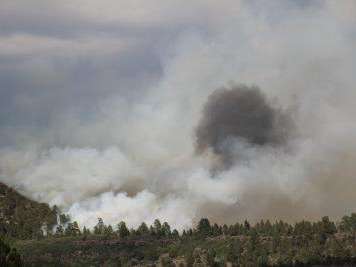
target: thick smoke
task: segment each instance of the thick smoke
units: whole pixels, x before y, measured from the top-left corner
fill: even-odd
[[[24,6],[22,1],[5,1],[1,11],[0,88],[0,180],[18,189],[24,194],[36,200],[58,205],[82,225],[94,226],[99,216],[107,223],[115,224],[124,219],[131,227],[159,218],[180,229],[192,225],[202,216],[221,223],[230,223],[243,219],[257,220],[262,218],[291,220],[316,218],[322,215],[338,217],[355,209],[356,116],[355,35],[356,2],[352,0],[298,1],[281,0],[241,1],[232,0],[212,1],[196,1],[183,6],[180,1],[129,1],[119,0],[87,1],[83,0],[61,1],[29,1]],[[257,85],[261,88],[234,86],[213,92],[230,81]],[[217,173],[211,171],[220,161],[226,161]]]
[[[211,148],[213,152],[221,157],[225,165],[231,165],[232,161],[233,151],[231,151],[231,145],[232,139],[239,139],[239,141],[244,141],[251,145],[264,146],[275,146],[285,144],[288,133],[288,124],[292,118],[288,119],[286,115],[279,109],[273,107],[266,98],[259,88],[255,86],[249,87],[245,85],[238,85],[231,88],[224,88],[214,91],[209,97],[207,102],[204,106],[203,115],[196,130],[197,144],[197,151],[200,153],[205,151],[206,149]]]

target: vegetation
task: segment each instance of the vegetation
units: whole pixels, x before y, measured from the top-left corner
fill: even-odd
[[[38,237],[43,235],[47,228],[53,228],[57,223],[57,215],[58,211],[56,207],[52,209],[46,204],[33,201],[23,196],[13,189],[0,182],[0,235],[22,239],[29,239]]]
[[[100,217],[97,224],[93,229],[81,228],[77,222],[72,222],[68,216],[59,213],[58,208],[51,209],[47,206],[26,199],[13,190],[6,187],[0,187],[2,195],[6,196],[0,200],[2,218],[0,222],[1,235],[0,246],[0,266],[22,266],[22,262],[27,266],[179,266],[329,266],[343,266],[347,264],[353,267],[356,263],[356,213],[344,217],[337,223],[332,221],[326,216],[315,222],[303,221],[292,224],[281,221],[272,222],[268,220],[263,220],[253,225],[247,221],[238,222],[232,225],[221,225],[213,224],[206,218],[201,219],[195,228],[185,230],[181,233],[174,229],[166,222],[160,222],[157,218],[151,226],[143,223],[134,229],[129,229],[125,222],[121,221],[116,225],[107,225]]]
[[[125,222],[119,222],[116,228],[105,224],[100,217],[92,232],[84,227],[82,231],[76,222],[68,223],[64,231],[57,231],[40,240],[17,241],[16,245],[28,266],[132,266],[136,265],[185,266],[247,266],[304,266],[346,264],[356,264],[356,214],[343,217],[339,223],[332,222],[328,217],[324,217],[319,221],[315,222],[303,221],[293,224],[289,224],[281,221],[273,222],[263,220],[252,226],[248,221],[228,226],[213,224],[206,218],[201,219],[194,229],[184,230],[180,235],[177,230],[172,230],[167,222],[162,223],[156,219],[151,227],[143,223],[135,229],[128,229]]]
[[[23,266],[23,263],[20,255],[15,248],[11,248],[3,239],[0,239],[0,266],[5,267],[19,267]]]

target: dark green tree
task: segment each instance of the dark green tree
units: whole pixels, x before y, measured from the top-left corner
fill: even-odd
[[[107,225],[109,226],[104,226],[104,234],[106,238],[108,238],[114,235],[114,233],[113,229],[111,225]]]
[[[199,222],[197,228],[198,233],[202,236],[205,237],[211,235],[212,231],[210,223],[208,219],[206,218],[202,218]]]
[[[87,236],[91,234],[90,229],[89,229],[84,226],[83,229],[83,235],[86,235]]]
[[[244,222],[244,232],[246,235],[249,231],[251,227],[250,223],[246,220]]]
[[[144,222],[142,223],[140,223],[142,224],[138,227],[137,232],[139,235],[146,235],[150,233],[148,232],[150,232],[148,227],[146,223]]]
[[[98,218],[98,222],[96,226],[94,228],[94,234],[99,235],[104,234],[105,225],[102,218]]]
[[[173,238],[179,238],[179,233],[175,228],[172,232],[172,234],[171,234]]]
[[[162,234],[162,227],[161,223],[159,219],[156,219],[153,224],[154,231],[157,236],[161,236]]]
[[[125,238],[129,236],[130,234],[130,233],[127,227],[125,222],[123,221],[121,221],[118,225],[118,233],[120,238]]]
[[[215,223],[214,224],[212,228],[212,235],[214,236],[218,236],[222,234],[222,231],[220,227]]]
[[[168,237],[169,236],[171,235],[171,230],[170,225],[166,222],[164,222],[161,229],[162,229],[162,233],[163,235]]]

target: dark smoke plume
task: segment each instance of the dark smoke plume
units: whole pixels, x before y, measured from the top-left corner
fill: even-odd
[[[231,147],[228,142],[233,139],[238,139],[247,142],[249,145],[260,146],[268,145],[273,146],[284,144],[287,138],[290,121],[287,115],[281,110],[273,107],[267,100],[264,94],[255,86],[237,85],[230,88],[223,88],[215,90],[209,97],[203,109],[203,115],[196,130],[197,146],[197,152],[202,153],[209,148],[217,155],[221,156],[225,166],[230,164],[232,154]]]

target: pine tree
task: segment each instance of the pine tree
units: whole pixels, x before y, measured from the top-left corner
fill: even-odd
[[[77,222],[75,221],[74,220],[72,227],[73,227],[73,231],[72,229],[74,235],[80,235],[81,233],[80,228]]]
[[[118,225],[118,233],[120,238],[125,238],[129,236],[130,234],[130,233],[127,227],[125,222],[123,221],[121,221]]]
[[[107,225],[109,226],[105,226],[104,229],[104,235],[107,237],[109,237],[113,235],[114,233],[113,229],[111,225]]]
[[[83,229],[83,235],[87,236],[91,234],[90,229],[89,229],[84,226]]]
[[[206,218],[202,218],[199,222],[197,228],[197,230],[200,235],[205,237],[211,235],[212,230],[210,224],[209,220]]]
[[[138,227],[137,231],[139,235],[145,235],[149,234],[149,229],[146,223],[144,222]]]
[[[104,234],[104,228],[105,226],[102,218],[98,218],[98,222],[96,226],[94,228],[94,234],[99,235]]]
[[[171,234],[173,238],[179,238],[179,233],[175,228],[172,232],[172,234]]]
[[[154,222],[153,226],[154,228],[154,230],[157,236],[161,236],[162,234],[162,226],[160,221],[158,220],[160,219],[156,219]]]
[[[171,230],[170,225],[166,222],[164,222],[162,226],[162,234],[167,237],[169,237],[171,234]]]
[[[215,223],[214,224],[212,228],[212,232],[213,236],[217,236],[221,235],[220,229],[218,225]]]
[[[244,231],[246,235],[249,231],[251,227],[249,222],[246,220],[244,222]]]

